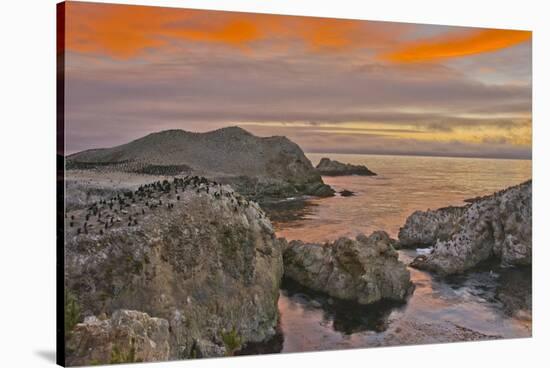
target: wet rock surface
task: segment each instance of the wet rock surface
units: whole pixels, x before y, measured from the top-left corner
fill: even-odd
[[[343,176],[354,175],[369,176],[373,176],[378,175],[373,172],[363,165],[357,165],[342,163],[338,161],[329,159],[325,157],[321,159],[319,163],[316,167],[317,172],[322,175],[329,176]]]
[[[461,208],[447,208],[435,211],[423,212],[415,212],[400,231],[399,238],[401,244],[421,244],[425,246],[433,245],[435,249],[429,254],[420,256],[410,264],[415,267],[443,274],[454,274],[463,272],[474,267],[482,262],[492,258],[498,259],[502,266],[526,266],[531,264],[532,236],[532,185],[530,181],[524,183],[476,200]]]
[[[120,309],[137,310],[168,321],[170,332],[170,359],[229,355],[248,343],[263,341],[274,336],[278,317],[277,304],[279,286],[283,272],[281,249],[270,222],[258,205],[248,200],[228,187],[201,177],[187,177],[142,185],[137,190],[101,200],[88,206],[67,213],[65,232],[65,288],[73,295],[82,319],[94,315],[111,315]]]
[[[520,267],[516,268],[508,268],[505,272],[501,272],[499,276],[499,284],[496,290],[496,299],[502,303],[504,312],[513,317],[523,320],[531,321],[532,299],[532,272],[531,267]]]
[[[412,290],[410,275],[404,264],[397,260],[398,254],[391,245],[391,240],[385,232],[379,231],[368,236],[360,235],[355,239],[341,238],[332,243],[318,244],[309,244],[298,241],[292,241],[283,245],[283,255],[285,277],[313,290],[323,292],[335,298],[365,305],[384,300],[404,301]]]
[[[381,339],[378,346],[422,344],[429,344],[438,343],[475,341],[492,340],[502,338],[502,336],[483,333],[448,321],[438,324],[421,323],[414,321],[400,321],[387,330],[383,339]]]

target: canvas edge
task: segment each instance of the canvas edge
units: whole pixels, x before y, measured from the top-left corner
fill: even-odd
[[[65,10],[65,2],[56,3],[56,362],[58,365],[65,366],[64,295],[64,222],[64,199],[65,195],[64,178],[65,122],[64,110],[65,90]]]

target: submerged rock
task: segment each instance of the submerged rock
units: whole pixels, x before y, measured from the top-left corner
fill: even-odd
[[[399,233],[400,243],[434,246],[434,250],[430,254],[417,257],[411,265],[415,267],[443,274],[454,274],[463,272],[490,258],[498,258],[503,266],[522,266],[531,264],[532,236],[532,185],[529,181],[524,183],[476,200],[461,208],[445,209],[413,214]]]
[[[151,317],[145,313],[129,310],[116,310],[110,319],[101,320],[94,316],[86,318],[84,322],[76,325],[66,343],[67,355],[66,365],[72,366],[139,362],[164,361],[170,358],[170,341],[169,324],[166,319]]]
[[[347,197],[354,196],[355,194],[354,192],[347,190],[343,190],[338,193],[343,197]]]
[[[299,241],[293,241],[283,246],[284,276],[310,289],[323,292],[333,297],[362,304],[370,304],[384,299],[398,301],[404,301],[412,289],[410,275],[404,264],[397,260],[398,255],[392,246],[390,237],[383,230],[372,233],[369,237],[361,234],[355,240],[347,238],[341,238],[332,243],[318,244],[310,244]]]
[[[316,169],[321,175],[330,176],[341,176],[352,175],[373,176],[377,175],[377,174],[369,170],[366,166],[362,165],[345,164],[335,160],[331,160],[328,158],[322,158],[318,165],[317,164]]]
[[[322,197],[329,197],[334,196],[335,190],[330,187],[330,186],[323,183],[312,183],[314,184],[309,184],[305,187],[304,194],[313,196]]]
[[[86,209],[72,211],[66,214],[72,226],[65,227],[65,276],[66,288],[75,298],[83,317],[104,313],[108,315],[119,309],[138,310],[168,321],[170,329],[170,359],[227,355],[244,344],[267,340],[274,335],[278,318],[277,301],[283,270],[281,249],[270,222],[258,205],[235,193],[230,187],[212,183],[203,178],[194,177],[189,179],[176,179],[172,182],[153,183],[123,197],[101,201]]]

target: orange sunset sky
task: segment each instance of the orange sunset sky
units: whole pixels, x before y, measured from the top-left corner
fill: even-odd
[[[65,17],[65,108],[66,152],[117,145],[156,131],[178,128],[193,131],[207,131],[230,125],[238,125],[260,136],[285,135],[309,152],[404,154],[520,158],[531,158],[531,32],[523,31],[256,14],[72,2],[67,2]]]

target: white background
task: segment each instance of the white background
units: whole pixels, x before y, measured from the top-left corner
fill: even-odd
[[[2,93],[0,101],[0,156],[1,162],[0,173],[0,367],[40,367],[53,365],[55,354],[55,12],[55,0],[13,0],[2,2],[0,29],[0,86]],[[119,1],[110,2],[288,14],[506,28],[529,29],[534,31],[533,83],[534,87],[534,185],[534,275],[533,338],[487,342],[463,343],[278,355],[150,364],[144,366],[195,367],[264,367],[299,366],[336,367],[343,365],[429,367],[521,367],[548,366],[550,343],[549,267],[548,216],[543,209],[549,206],[549,162],[550,48],[550,12],[546,7],[547,1],[463,0],[383,0],[379,1],[349,0],[328,1],[320,0],[195,0]]]

